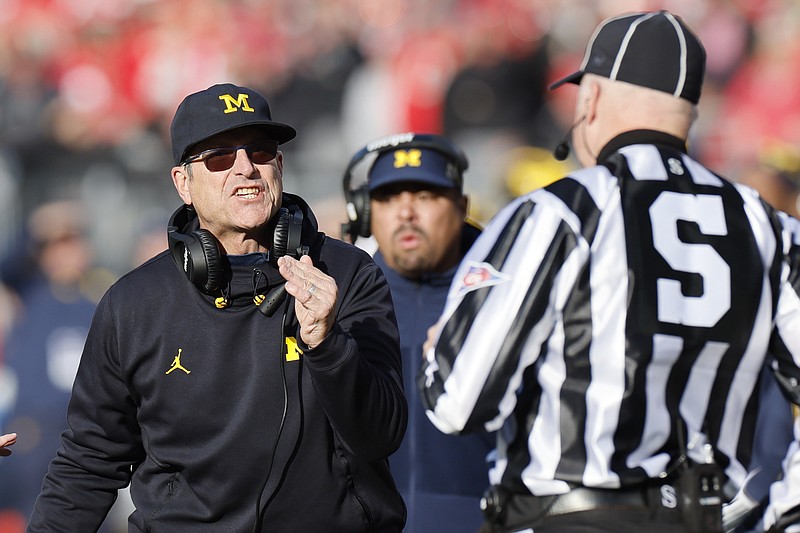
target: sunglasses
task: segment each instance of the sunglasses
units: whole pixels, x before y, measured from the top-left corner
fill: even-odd
[[[278,149],[278,143],[275,141],[265,141],[251,144],[229,147],[213,148],[189,157],[184,160],[184,165],[198,161],[202,161],[208,170],[214,172],[224,171],[230,169],[234,164],[237,156],[238,150],[244,149],[252,164],[265,164],[270,162],[276,157]]]

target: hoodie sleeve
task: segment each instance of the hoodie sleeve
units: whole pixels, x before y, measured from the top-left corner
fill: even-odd
[[[314,387],[337,436],[350,452],[367,460],[385,459],[398,448],[406,430],[408,410],[402,382],[402,366],[397,325],[389,287],[379,267],[370,260],[364,262],[353,278],[346,283],[337,278],[340,294],[336,323],[326,339],[314,349],[305,352]]]

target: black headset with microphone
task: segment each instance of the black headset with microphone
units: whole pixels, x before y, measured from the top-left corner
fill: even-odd
[[[370,197],[367,183],[356,188],[352,187],[353,172],[356,166],[370,154],[380,154],[388,151],[400,149],[425,148],[435,150],[445,156],[448,160],[447,175],[461,190],[463,183],[463,175],[469,165],[468,160],[463,151],[447,138],[439,135],[408,132],[390,135],[372,141],[357,152],[351,159],[346,168],[343,178],[343,186],[349,222],[342,224],[342,239],[354,242],[359,237],[367,237],[371,236],[370,219]]]
[[[211,232],[205,229],[199,228],[199,220],[195,211],[191,205],[184,204],[176,210],[169,219],[167,233],[169,248],[175,262],[193,284],[206,293],[213,294],[221,288],[223,280],[223,270],[222,254],[217,240]],[[302,211],[295,206],[281,207],[275,218],[272,249],[269,260],[274,261],[285,255],[297,257],[303,253],[301,242],[302,229],[304,216]]]

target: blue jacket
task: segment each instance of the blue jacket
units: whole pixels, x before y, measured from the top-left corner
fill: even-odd
[[[488,486],[487,456],[493,448],[493,438],[484,433],[456,436],[443,434],[428,420],[419,397],[415,380],[422,363],[422,346],[430,326],[434,324],[441,314],[456,267],[445,273],[427,275],[418,280],[406,278],[388,267],[379,250],[375,255],[375,261],[384,271],[392,294],[400,335],[405,393],[409,403],[409,419],[406,434],[400,448],[389,460],[394,479],[407,507],[406,533],[468,533],[477,531],[484,520],[478,502]],[[477,237],[479,230],[465,223],[462,245],[462,255]]]
[[[61,433],[67,428],[66,413],[72,383],[95,307],[95,303],[76,293],[69,301],[57,297],[44,278],[30,284],[22,295],[23,311],[8,335],[5,345],[6,365],[16,379],[17,391],[12,408],[5,423],[0,428],[0,433],[19,432],[20,436],[12,458],[0,462],[0,512],[16,512],[27,519],[32,510],[48,465],[59,445]]]
[[[737,533],[754,533],[762,531],[761,517],[768,502],[770,486],[781,474],[781,463],[793,438],[793,420],[792,410],[772,374],[769,367],[765,366],[761,374],[760,383],[761,389],[758,412],[755,424],[755,434],[749,471],[756,473],[748,484],[745,491],[750,498],[761,503],[759,509],[753,512],[741,527],[733,530]]]

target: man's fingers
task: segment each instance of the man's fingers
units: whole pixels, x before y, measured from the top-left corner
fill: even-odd
[[[13,433],[11,434],[7,434],[0,436],[0,456],[8,456],[13,452],[8,447],[12,445],[16,442],[17,434]]]

